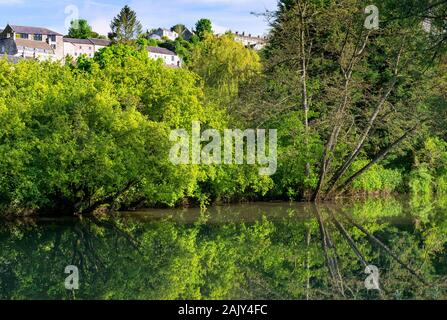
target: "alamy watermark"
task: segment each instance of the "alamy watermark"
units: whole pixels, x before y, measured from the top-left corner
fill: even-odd
[[[377,266],[373,265],[368,265],[365,269],[365,273],[370,275],[365,279],[364,283],[367,290],[380,290],[379,279],[379,270]]]
[[[67,7],[66,5],[64,12],[68,15],[65,20],[65,27],[68,31],[71,28],[75,29],[79,29],[79,8],[75,5],[68,5]]]
[[[65,280],[64,284],[66,289],[69,290],[78,290],[79,288],[79,271],[77,267],[72,265],[70,265],[66,267],[64,272],[69,275]]]
[[[364,27],[369,30],[375,30],[379,29],[379,10],[377,6],[373,5],[370,5],[365,8],[365,14],[369,14],[364,23]]]
[[[186,129],[179,129],[171,131],[170,137],[170,141],[175,143],[171,149],[169,157],[171,162],[176,165],[187,164],[219,165],[222,164],[237,164],[260,165],[259,174],[270,176],[276,173],[277,167],[277,129],[272,129],[268,130],[268,149],[266,146],[267,138],[265,129],[248,129],[244,131],[237,129],[224,129],[223,138],[220,131],[213,129],[209,129],[201,132],[201,123],[195,120],[192,124],[191,136]]]

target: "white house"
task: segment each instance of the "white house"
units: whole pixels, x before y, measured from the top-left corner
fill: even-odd
[[[101,39],[82,39],[64,38],[64,54],[75,58],[79,57],[81,55],[85,55],[88,57],[92,58],[96,52],[112,43],[109,40]]]
[[[0,34],[0,54],[6,54],[13,57],[30,58],[41,60],[55,60],[62,59],[64,50],[63,45],[62,35],[54,31],[45,28],[24,26],[10,25],[8,24]]]
[[[153,32],[149,35],[149,39],[161,40],[164,38],[166,38],[173,41],[177,39],[179,36],[177,32],[162,28],[160,28]]]
[[[253,36],[250,34],[246,35],[244,31],[243,33],[236,32],[234,35],[234,40],[244,45],[245,47],[255,49],[253,50],[258,50],[258,51],[262,49],[266,46],[267,41],[266,37],[257,36]]]
[[[166,66],[179,68],[180,66],[181,68],[182,62],[179,56],[175,53],[167,49],[159,47],[155,47],[149,46],[147,49],[150,58],[156,60],[161,59]]]

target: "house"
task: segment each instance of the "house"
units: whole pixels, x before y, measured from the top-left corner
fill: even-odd
[[[149,35],[149,39],[161,40],[164,38],[166,38],[172,41],[176,40],[179,36],[177,32],[162,28],[160,28],[153,32]]]
[[[110,45],[111,41],[103,39],[95,39],[91,38],[87,39],[83,39],[63,38],[64,46],[64,56],[70,56],[76,58],[81,55],[85,55],[88,57],[92,58],[96,52],[105,47]]]
[[[178,68],[182,66],[182,62],[179,56],[175,53],[169,50],[164,48],[158,47],[149,46],[148,48],[147,46],[148,53],[150,58],[156,60],[161,59],[166,66]]]
[[[242,44],[247,48],[251,48],[258,51],[262,49],[266,46],[267,41],[266,37],[257,36],[253,36],[250,34],[246,35],[244,31],[243,33],[236,32],[234,35],[234,40]]]
[[[24,58],[47,59],[62,59],[64,55],[63,36],[56,32],[46,28],[11,25],[8,24],[0,34],[0,53],[7,54],[13,56],[20,56]]]
[[[191,39],[194,34],[187,28],[185,28],[181,34],[180,36],[185,40],[188,41]]]

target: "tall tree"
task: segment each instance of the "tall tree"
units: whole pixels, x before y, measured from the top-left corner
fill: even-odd
[[[204,39],[206,34],[208,33],[212,33],[213,32],[212,27],[212,22],[208,19],[203,18],[198,21],[197,22],[195,26],[195,32],[198,37],[202,40]]]
[[[439,45],[422,26],[423,16],[413,16],[391,19],[406,9],[394,1],[384,1],[379,8],[381,25],[379,29],[367,28],[365,21],[370,17],[364,13],[366,5],[360,0],[347,0],[341,4],[337,2],[313,0],[282,0],[273,16],[272,30],[269,43],[265,53],[266,78],[258,92],[264,107],[256,106],[256,110],[264,110],[267,119],[283,112],[297,111],[306,129],[301,144],[307,144],[308,134],[317,133],[322,139],[321,161],[307,164],[306,169],[311,171],[309,178],[314,200],[331,198],[339,194],[357,178],[405,142],[417,125],[422,126],[421,119],[425,118],[423,105],[427,105],[426,96],[421,92],[427,92],[434,67],[432,59],[434,45],[439,49]],[[368,161],[362,168],[354,170],[352,164],[361,159]]]
[[[118,15],[112,20],[110,27],[112,31],[109,35],[109,37],[112,41],[124,43],[133,40],[137,39],[142,32],[143,28],[141,23],[137,18],[136,12],[126,5],[122,9]]]
[[[73,38],[84,39],[91,38],[93,34],[91,26],[89,25],[87,20],[83,19],[79,19],[75,20],[72,20],[70,24],[70,28],[68,33],[68,37]]]

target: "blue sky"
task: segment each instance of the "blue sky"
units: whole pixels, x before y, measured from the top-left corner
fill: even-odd
[[[268,30],[268,25],[264,18],[254,16],[250,12],[263,12],[267,9],[273,11],[276,7],[277,0],[136,0],[122,1],[118,0],[9,0],[0,0],[0,29],[8,23],[13,24],[46,27],[62,33],[66,33],[66,25],[78,11],[79,17],[87,19],[96,31],[102,34],[108,33],[110,21],[124,5],[128,4],[137,12],[139,19],[145,28],[170,27],[177,23],[183,23],[190,27],[199,19],[204,17],[212,19],[215,31],[221,32],[227,29],[259,35],[263,34]]]

